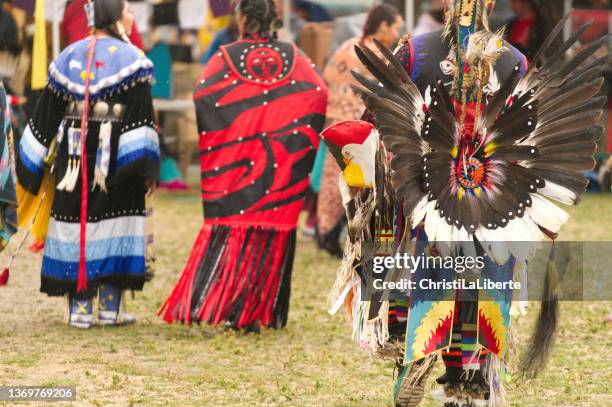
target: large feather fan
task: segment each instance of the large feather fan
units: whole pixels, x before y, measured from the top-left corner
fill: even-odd
[[[596,143],[603,130],[597,125],[606,98],[598,95],[604,82],[603,71],[609,61],[608,56],[592,62],[593,54],[610,39],[606,37],[587,46],[566,63],[566,51],[572,47],[587,27],[581,28],[559,48],[553,45],[565,22],[565,18],[551,34],[524,75],[519,80],[519,66],[487,103],[471,138],[461,133],[452,100],[442,82],[431,84],[432,94],[431,101],[427,107],[417,88],[393,54],[380,43],[376,43],[384,60],[362,44],[356,48],[356,53],[380,83],[373,82],[354,72],[355,77],[365,88],[359,88],[369,110],[374,114],[386,149],[391,153],[392,182],[398,199],[415,224],[424,221],[426,232],[430,241],[448,242],[477,240],[481,242],[541,241],[546,235],[555,235],[568,218],[566,212],[556,206],[548,198],[567,205],[576,203],[588,184],[582,172],[593,168]]]

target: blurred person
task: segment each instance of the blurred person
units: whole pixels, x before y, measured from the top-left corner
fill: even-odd
[[[302,32],[306,23],[310,22],[315,23],[332,22],[333,18],[324,5],[304,0],[294,0],[291,2],[290,25],[291,35],[298,46],[302,46]]]
[[[332,56],[324,72],[324,78],[328,84],[329,94],[327,116],[330,125],[347,120],[358,120],[365,108],[362,100],[353,90],[351,86],[358,84],[350,72],[356,71],[368,77],[372,77],[356,55],[354,48],[356,44],[363,43],[374,49],[373,39],[378,40],[387,47],[392,47],[399,40],[403,19],[398,10],[392,5],[383,4],[375,6],[368,12],[362,35],[346,41]],[[340,169],[331,154],[326,155],[317,205],[317,239],[320,247],[337,256],[342,256],[342,251],[340,239],[342,231],[346,224],[346,219],[338,184]]]
[[[232,18],[228,26],[218,31],[215,35],[207,51],[202,55],[201,59],[201,63],[205,64],[212,58],[214,54],[218,52],[221,46],[235,42],[239,37],[238,27],[235,18]]]
[[[17,24],[9,9],[10,0],[0,0],[0,76],[5,86],[6,90],[9,95],[15,95],[11,89],[10,84],[10,80],[16,75],[19,62],[19,58],[22,48],[19,31]]]
[[[72,0],[67,4],[61,26],[61,32],[64,43],[68,45],[85,38],[89,35],[89,30],[87,23],[84,7],[88,0]],[[144,45],[142,37],[134,23],[133,26],[128,36],[130,42],[137,47],[144,50]]]
[[[293,0],[293,8],[296,13],[305,21],[310,22],[324,22],[333,21],[333,18],[327,9],[323,5],[309,1],[305,0]]]
[[[416,36],[437,30],[443,27],[445,15],[444,0],[432,0],[432,1],[428,9],[421,14],[413,31],[412,35]]]
[[[287,322],[297,223],[318,145],[318,135],[324,123],[328,89],[310,61],[293,44],[276,40],[276,32],[282,25],[274,0],[241,0],[235,12],[241,39],[229,45],[222,46],[205,67],[194,93],[200,139],[202,195],[204,210],[204,223],[182,275],[166,302],[159,311],[167,322],[204,322],[215,325],[223,323],[232,329],[259,332],[261,326],[282,329]]]
[[[66,296],[68,300],[68,323],[73,327],[86,329],[95,325],[120,325],[134,322],[134,317],[123,312],[123,290],[141,290],[151,275],[151,245],[146,227],[145,198],[154,191],[159,171],[159,141],[153,114],[150,84],[153,66],[141,50],[129,43],[128,36],[132,28],[133,18],[127,0],[96,0],[93,4],[95,33],[68,46],[49,67],[47,84],[19,144],[17,166],[20,226],[26,226],[33,217],[32,235],[38,240],[32,248],[44,249],[41,277],[41,291],[50,296]],[[93,300],[97,294],[99,311],[94,321]]]
[[[8,96],[5,91],[1,74],[0,76],[0,184],[0,218],[2,221],[0,224],[0,251],[4,250],[13,234],[17,232],[17,211],[16,182],[14,172],[14,159],[13,144],[11,132],[11,124],[9,100]],[[0,285],[7,284],[9,269],[5,269],[0,272]]]
[[[4,250],[13,234],[17,232],[17,207],[16,184],[14,169],[14,136],[19,134],[19,107],[26,102],[25,98],[17,96],[11,86],[11,82],[18,75],[19,59],[22,47],[18,26],[11,12],[10,0],[0,0],[0,251]],[[7,284],[9,277],[9,268],[0,271],[0,286]]]
[[[521,51],[530,61],[544,42],[547,33],[546,22],[540,12],[539,4],[539,0],[510,0],[512,10],[515,16],[506,24],[506,34],[508,42]]]
[[[18,141],[25,127],[25,115],[23,111],[23,106],[27,103],[28,99],[18,92],[19,83],[24,73],[20,71],[20,65],[23,70],[22,52],[23,46],[21,37],[17,23],[12,15],[11,4],[10,0],[0,0],[0,82],[4,85],[4,90],[7,95],[8,120],[4,123],[11,126],[12,136]]]

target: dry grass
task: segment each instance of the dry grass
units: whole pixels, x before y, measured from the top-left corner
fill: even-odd
[[[265,331],[260,335],[242,335],[208,327],[168,326],[154,315],[179,276],[201,222],[201,204],[196,194],[162,194],[156,197],[156,243],[158,258],[158,275],[127,307],[140,318],[136,326],[116,329],[98,328],[84,332],[68,328],[63,323],[62,300],[44,297],[38,291],[40,258],[23,254],[13,267],[10,285],[0,289],[0,385],[77,385],[79,405],[106,405],[305,406],[390,406],[393,365],[365,355],[350,339],[350,329],[340,317],[329,317],[325,307],[327,293],[334,279],[337,261],[317,251],[311,242],[300,240],[295,266],[289,327],[282,331]],[[547,371],[538,380],[508,385],[513,406],[595,406],[612,405],[612,371],[610,326],[603,321],[612,311],[609,303],[563,303],[563,318],[558,343]],[[608,196],[588,196],[582,206],[571,210],[573,219],[564,232],[564,237],[573,239],[612,240],[612,199]],[[533,321],[531,316],[520,322],[525,328]],[[438,405],[429,397],[422,405]],[[1,254],[0,261],[5,262],[6,254]]]

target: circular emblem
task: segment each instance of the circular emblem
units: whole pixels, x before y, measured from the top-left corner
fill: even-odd
[[[258,47],[248,51],[246,58],[246,68],[249,75],[249,79],[264,81],[272,81],[278,79],[283,72],[284,65],[282,57],[276,49],[269,47]]]
[[[458,180],[462,187],[467,189],[471,189],[479,187],[484,179],[485,169],[483,165],[479,160],[475,158],[471,158],[468,162],[464,161],[460,162],[458,169]]]

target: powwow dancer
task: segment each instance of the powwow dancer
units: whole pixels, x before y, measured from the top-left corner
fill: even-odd
[[[11,121],[9,99],[5,91],[1,78],[0,79],[0,252],[6,247],[11,237],[17,230],[17,201],[15,185],[16,185],[14,164],[13,141],[11,130]],[[8,279],[8,270],[3,270],[0,274],[0,285],[5,284]]]
[[[98,324],[115,325],[133,322],[133,317],[121,312],[123,289],[140,290],[149,276],[145,230],[145,200],[147,192],[152,193],[159,173],[159,139],[154,121],[150,85],[153,65],[143,53],[126,40],[133,20],[127,0],[97,0],[88,4],[88,18],[95,31],[90,37],[70,45],[49,67],[48,83],[20,143],[17,165],[20,225],[36,215],[33,229],[35,237],[44,245],[41,291],[51,296],[67,295],[69,304],[69,324],[79,328],[89,328],[94,324],[93,299],[99,290]]]
[[[363,45],[355,51],[380,83],[355,75],[362,85],[361,91],[378,129],[366,122],[344,122],[325,131],[322,135],[342,166],[341,187],[349,221],[349,240],[331,299],[333,313],[344,304],[353,318],[355,337],[372,350],[389,353],[396,349],[400,370],[394,393],[396,406],[417,406],[423,397],[425,382],[440,351],[447,371],[436,381],[443,386],[439,395],[446,407],[506,404],[501,378],[508,366],[510,351],[509,328],[513,293],[508,290],[478,290],[471,299],[459,290],[447,290],[441,299],[417,288],[403,301],[380,301],[381,297],[361,298],[368,275],[366,254],[360,249],[373,240],[391,239],[401,247],[411,247],[414,254],[444,252],[456,255],[475,252],[487,254],[479,275],[499,281],[524,280],[525,264],[536,244],[522,245],[511,241],[536,242],[554,238],[569,216],[547,198],[569,205],[577,203],[588,182],[581,172],[594,166],[593,154],[602,130],[597,124],[606,98],[597,97],[603,82],[602,73],[609,60],[608,56],[591,63],[588,58],[610,38],[597,41],[566,63],[565,54],[587,27],[580,28],[560,47],[552,46],[566,22],[560,22],[526,70],[524,57],[488,29],[487,19],[495,2],[482,0],[456,0],[449,4],[445,30],[413,38],[394,55],[378,43],[383,60]],[[535,374],[544,366],[555,333],[558,303],[552,266],[548,268],[539,320],[521,367],[522,373]],[[454,270],[416,268],[413,278],[454,279]]]
[[[277,41],[275,32],[281,25],[274,0],[243,0],[237,4],[237,18],[242,39],[223,48],[207,64],[194,93],[200,136],[202,191],[204,223],[183,273],[170,296],[159,312],[168,323],[178,320],[187,323],[204,321],[214,325],[223,322],[236,329],[246,328],[257,331],[260,325],[282,329],[287,323],[291,277],[295,247],[295,229],[318,145],[318,135],[324,123],[327,97],[326,86],[312,64],[293,44]]]

